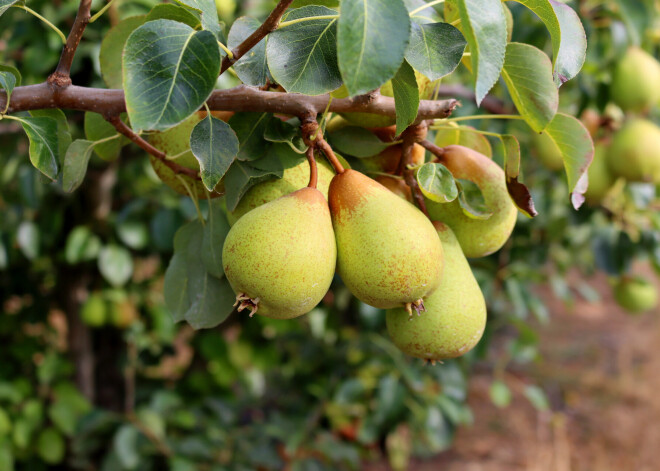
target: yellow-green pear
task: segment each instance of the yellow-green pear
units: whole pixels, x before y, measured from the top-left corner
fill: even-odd
[[[455,178],[469,180],[475,183],[482,192],[488,211],[493,214],[487,219],[475,219],[466,215],[457,200],[447,203],[439,203],[426,199],[427,208],[432,220],[441,221],[449,225],[459,241],[466,257],[472,258],[486,256],[500,249],[511,235],[517,218],[517,209],[508,194],[504,172],[499,165],[489,158],[471,149],[456,145],[444,147],[444,153],[440,163],[446,166]]]
[[[226,238],[223,249],[223,263],[225,274],[237,296],[238,310],[249,309],[254,313],[277,319],[291,319],[307,313],[319,303],[328,290],[335,272],[336,256],[336,246],[328,204],[322,193],[314,188],[305,187],[292,193],[260,206],[244,215],[233,225]]]
[[[426,216],[413,205],[394,194],[377,182],[354,170],[347,170],[333,177],[329,191],[329,202],[337,244],[337,265],[339,274],[348,288],[359,300],[378,308],[393,308],[413,305],[421,310],[421,301],[438,286],[442,272],[442,247],[433,226]]]
[[[595,145],[595,148],[593,160],[588,170],[588,178],[589,182],[587,191],[585,193],[585,197],[588,204],[592,206],[600,205],[607,193],[614,183],[615,179],[611,174],[607,165],[605,144],[601,142]]]
[[[564,169],[564,163],[561,152],[555,143],[545,132],[541,134],[534,134],[532,138],[532,149],[534,153],[545,167],[550,170],[557,171]]]
[[[254,186],[242,197],[235,210],[227,214],[229,224],[232,225],[242,216],[253,209],[287,194],[291,193],[304,187],[308,184],[310,176],[308,160],[302,160],[297,164],[284,169],[282,178],[269,180]],[[317,188],[327,200],[329,186],[331,181],[335,174],[334,171],[328,162],[320,159],[317,163]]]
[[[380,175],[375,178],[375,180],[396,195],[406,200],[411,203],[413,202],[411,189],[402,178],[398,178],[393,176]]]
[[[391,309],[386,312],[386,324],[390,336],[395,345],[406,354],[431,361],[453,358],[463,355],[473,348],[482,337],[486,322],[486,306],[484,297],[458,242],[450,228],[442,223],[434,222],[439,238],[442,242],[444,253],[444,264],[442,280],[438,288],[424,300],[426,311],[417,316],[411,316],[403,309]]]
[[[81,307],[80,313],[81,319],[85,324],[91,327],[99,327],[104,325],[108,319],[106,301],[100,293],[91,293],[89,296]]]
[[[625,277],[620,279],[615,283],[613,291],[616,302],[630,313],[641,313],[658,307],[658,292],[656,286],[652,283],[645,279],[640,277]]]
[[[640,118],[629,120],[619,131],[614,134],[610,147],[607,152],[607,160],[609,168],[614,175],[622,177],[629,181],[660,182],[660,128],[650,121]]]
[[[625,111],[644,111],[657,103],[660,98],[660,63],[652,56],[638,47],[630,47],[616,65],[613,73],[610,91],[612,100]]]
[[[165,131],[155,133],[149,136],[149,143],[170,157],[177,156],[172,161],[184,167],[195,170],[199,170],[199,163],[190,149],[190,134],[197,123],[206,117],[207,113],[203,111],[195,113],[179,124]],[[198,198],[207,199],[207,193],[201,181],[185,175],[177,175],[174,171],[154,156],[149,155],[150,161],[156,173],[160,179],[178,193],[184,195],[189,194],[185,186],[179,179],[183,179],[193,192],[197,194]],[[211,194],[211,198],[221,196],[224,192],[223,182],[221,181]],[[233,113],[229,112],[212,112],[212,116],[227,121]]]

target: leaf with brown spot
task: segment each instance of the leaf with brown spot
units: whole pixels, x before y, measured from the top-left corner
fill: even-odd
[[[534,203],[528,188],[522,183],[517,180],[520,172],[520,146],[518,140],[513,135],[500,135],[499,138],[502,143],[505,157],[504,162],[507,190],[515,205],[528,217],[535,217],[538,213],[535,208]]]

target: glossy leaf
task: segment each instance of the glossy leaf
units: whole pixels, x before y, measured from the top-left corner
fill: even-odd
[[[504,66],[502,70],[502,75],[515,106],[528,124],[534,131],[541,132],[550,122],[557,111],[559,102],[558,91],[552,79],[552,67],[548,56],[538,49],[530,45],[519,43],[509,43],[507,47]]]
[[[225,179],[226,201],[228,211],[234,211],[240,200],[251,187],[261,182],[275,178],[281,178],[283,174],[281,164],[275,159],[262,159],[268,162],[255,162],[247,163],[235,161],[228,171]],[[260,167],[254,166],[259,164]]]
[[[225,238],[230,228],[221,202],[217,199],[214,199],[209,202],[209,215],[203,230],[202,253],[204,254],[202,260],[207,271],[216,278],[220,278],[224,277],[224,270],[222,262],[222,250]]]
[[[144,23],[146,19],[146,15],[140,15],[127,18],[121,21],[110,29],[103,38],[99,54],[99,62],[103,79],[108,87],[118,89],[122,88],[123,83],[122,68],[122,56],[125,44],[127,39],[132,32]]]
[[[0,86],[6,93],[7,97],[7,101],[5,109],[1,111],[6,111],[11,101],[11,95],[14,88],[16,84],[16,78],[14,74],[10,72],[6,71],[0,71]]]
[[[386,2],[378,0],[342,0],[337,30],[338,62],[342,77],[350,96],[364,94],[377,88],[392,78],[400,68],[409,40],[411,24],[407,9],[401,0],[390,0]]]
[[[402,132],[415,121],[419,107],[420,98],[419,91],[414,69],[404,60],[398,72],[392,80],[392,86],[395,103],[396,117],[396,134],[398,135]]]
[[[136,131],[147,130],[164,130],[181,122],[199,108],[206,100],[213,90],[220,68],[220,55],[216,37],[208,31],[195,31],[187,25],[169,20],[156,20],[144,24],[136,29],[129,37],[124,48],[123,63],[123,71],[126,105],[131,125]]]
[[[58,124],[56,120],[48,117],[21,117],[19,120],[30,141],[29,150],[30,162],[41,172],[48,177],[54,180],[57,178],[58,170],[59,151],[58,142]]]
[[[388,144],[383,142],[370,131],[364,128],[356,126],[347,126],[327,135],[333,148],[344,154],[359,158],[375,156],[387,148]]]
[[[450,171],[443,165],[439,163],[427,163],[418,169],[416,178],[419,186],[425,197],[435,202],[443,203],[447,203],[456,199],[458,195],[458,189],[455,181]]]
[[[463,33],[470,47],[472,70],[475,82],[476,103],[479,105],[489,91],[497,81],[504,63],[507,40],[506,21],[501,0],[457,0],[457,4]]]
[[[461,32],[456,28],[448,23],[420,24],[413,22],[409,44],[405,53],[405,58],[412,67],[433,81],[453,72],[461,61],[467,43]]]
[[[262,138],[272,116],[267,113],[261,113],[247,112],[245,113],[237,113],[232,116],[228,123],[234,131],[239,141],[239,150],[237,156],[237,160],[247,161],[259,159],[264,156],[270,144]]]
[[[131,277],[133,272],[133,262],[130,252],[124,248],[116,245],[108,245],[101,250],[98,259],[98,267],[101,274],[113,287],[120,287],[126,284]]]
[[[463,179],[457,179],[456,184],[459,192],[458,195],[458,202],[465,215],[473,219],[479,219],[484,220],[489,218],[493,214],[490,210],[485,201],[483,194],[477,184],[471,181]]]
[[[304,21],[280,28],[269,35],[266,47],[267,62],[271,75],[285,90],[310,95],[319,95],[337,89],[342,83],[337,62],[337,40],[336,36],[337,22],[335,18],[327,18]],[[283,21],[288,21],[310,17],[336,15],[336,11],[320,6],[308,6],[293,10],[284,16]]]
[[[233,64],[233,69],[241,81],[245,84],[253,86],[263,86],[270,77],[266,57],[266,39],[263,39],[253,47],[250,51]],[[227,46],[231,49],[235,48],[255,31],[261,24],[258,20],[245,16],[237,19],[233,23],[228,35],[228,42]]]
[[[190,9],[173,4],[158,4],[153,7],[146,16],[145,22],[158,20],[159,19],[167,19],[180,22],[186,24],[194,29],[199,29],[201,26],[201,19],[192,11]]]
[[[67,192],[72,192],[76,190],[83,181],[86,174],[89,161],[94,145],[93,141],[78,139],[69,146],[65,155],[63,169],[63,189]]]
[[[505,172],[507,189],[512,200],[519,210],[529,217],[533,217],[538,214],[535,207],[531,194],[526,186],[518,180],[520,169],[520,146],[518,141],[515,136],[509,135],[500,135],[499,138],[502,144],[504,156],[504,168]]]
[[[222,178],[237,155],[239,148],[239,142],[235,133],[229,125],[223,121],[213,117],[209,114],[206,118],[197,123],[190,134],[190,147],[193,154],[200,164],[200,171],[202,182],[208,190],[212,191]]]

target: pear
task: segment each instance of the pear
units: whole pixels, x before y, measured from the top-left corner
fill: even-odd
[[[564,169],[564,163],[561,152],[555,143],[545,132],[541,134],[534,134],[532,138],[532,145],[534,153],[545,167],[550,170],[557,171]]]
[[[585,198],[589,205],[594,206],[600,205],[607,193],[614,183],[615,179],[611,174],[607,164],[605,146],[603,142],[595,144],[593,160],[588,170],[588,177],[589,183],[587,191],[585,193]]]
[[[411,203],[413,202],[411,189],[410,188],[403,179],[383,175],[379,175],[374,179],[379,183],[388,189],[393,193],[398,196],[406,200]]]
[[[617,281],[614,286],[614,296],[617,303],[622,307],[631,313],[641,313],[658,307],[658,292],[655,285],[641,277],[624,277]]]
[[[89,296],[81,307],[80,314],[81,320],[87,325],[91,327],[101,327],[107,322],[107,313],[106,302],[102,295],[98,293],[91,293]]]
[[[254,313],[277,319],[291,319],[307,313],[319,303],[328,290],[334,275],[336,260],[336,246],[328,204],[322,193],[317,189],[307,187],[260,206],[241,217],[232,227],[226,237],[223,249],[223,263],[225,274],[237,296],[239,311],[248,308]]]
[[[188,169],[199,170],[199,163],[190,149],[190,135],[196,124],[207,116],[206,111],[198,111],[179,124],[165,131],[155,133],[149,136],[149,142],[155,147],[165,153],[169,157],[178,156],[172,161]],[[155,172],[162,181],[179,194],[188,195],[185,185],[180,181],[181,177],[199,198],[206,199],[207,195],[202,182],[185,175],[178,176],[159,159],[149,154],[150,161]],[[226,121],[234,114],[230,112],[211,112],[214,117]],[[223,182],[220,182],[214,192],[209,193],[212,198],[220,196],[224,193]]]
[[[444,148],[442,163],[446,166],[455,178],[473,181],[480,188],[487,206],[492,215],[487,219],[475,219],[468,216],[464,213],[457,200],[449,203],[439,203],[427,199],[426,203],[431,219],[441,221],[449,225],[460,243],[466,257],[482,257],[490,254],[500,249],[511,235],[517,218],[517,209],[509,197],[506,185],[504,171],[491,159],[471,149],[456,145],[452,145]]]
[[[403,148],[402,144],[395,144],[388,147],[376,156],[359,159],[359,162],[363,167],[365,171],[382,172],[393,174],[397,173],[401,162]],[[396,137],[396,126],[379,127],[370,129],[371,132],[384,142],[393,142]],[[420,165],[424,163],[425,159],[425,149],[419,144],[413,144],[411,163],[413,165]]]
[[[610,92],[612,100],[624,110],[637,112],[646,110],[657,103],[660,98],[660,63],[652,56],[638,47],[630,47],[615,67],[612,78]]]
[[[622,177],[629,181],[644,181],[660,183],[660,128],[650,121],[638,118],[628,121],[620,130],[615,133],[607,153],[608,166],[614,175]]]
[[[273,200],[302,188],[308,184],[310,176],[309,169],[309,163],[305,160],[301,160],[298,164],[285,168],[282,178],[269,180],[254,186],[242,197],[235,210],[227,214],[229,224],[232,225],[242,216],[253,209]],[[331,181],[335,174],[334,171],[328,162],[320,159],[317,163],[317,188],[327,200],[329,186]]]
[[[333,178],[329,191],[329,202],[337,243],[338,261],[338,271],[345,284],[358,299],[377,308],[390,308],[414,305],[421,310],[421,300],[438,286],[442,271],[442,246],[429,219],[414,206],[395,195],[379,183],[354,170],[347,170]]]
[[[391,309],[386,312],[386,323],[389,335],[396,346],[406,354],[431,361],[435,361],[457,357],[466,353],[474,347],[482,337],[486,321],[486,306],[484,297],[458,242],[450,228],[442,223],[433,222],[444,249],[444,266],[442,280],[439,286],[425,301],[426,311],[418,316],[411,316],[403,309]]]

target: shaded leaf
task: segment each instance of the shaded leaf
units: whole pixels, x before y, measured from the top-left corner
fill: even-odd
[[[292,149],[298,153],[304,153],[307,148],[299,132],[300,126],[300,122],[298,119],[294,119],[287,122],[280,119],[271,119],[268,123],[265,129],[263,137],[266,141],[277,143],[286,143]]]
[[[218,278],[224,277],[224,270],[222,262],[222,251],[225,238],[230,228],[221,202],[217,199],[212,199],[209,203],[209,215],[203,231],[202,250],[203,255],[202,260],[207,271],[212,275]]]
[[[250,164],[238,161],[234,162],[227,173],[225,180],[225,194],[227,209],[230,211],[234,211],[240,200],[251,187],[259,183],[274,178],[272,177],[281,178],[283,174],[281,163],[275,159],[262,159],[266,162],[251,162]],[[255,165],[261,165],[257,168]]]
[[[270,77],[266,57],[266,39],[264,38],[239,60],[233,64],[233,69],[243,83],[253,86],[263,86]],[[228,48],[233,49],[250,36],[261,24],[258,20],[245,16],[237,19],[233,23],[228,35]]]
[[[509,43],[507,47],[504,66],[502,70],[502,75],[515,106],[528,124],[534,131],[541,132],[550,122],[557,111],[559,102],[558,91],[552,79],[552,67],[548,56],[538,49],[530,45],[519,43]]]
[[[342,82],[337,62],[336,18],[322,18],[302,22],[280,28],[269,35],[266,47],[267,62],[272,78],[289,92],[295,92],[311,95],[318,95],[332,91],[341,86]],[[336,11],[320,6],[309,6],[292,10],[284,16],[283,21],[289,21],[302,18],[331,15],[336,15]]]
[[[149,12],[146,16],[145,22],[158,20],[159,19],[166,19],[180,22],[186,24],[194,29],[199,29],[201,25],[201,19],[197,16],[189,9],[173,4],[156,4]]]
[[[65,248],[65,260],[70,264],[74,264],[95,259],[99,254],[101,247],[101,239],[96,235],[86,226],[77,226],[68,235]]]
[[[388,144],[383,142],[370,131],[364,128],[356,126],[347,126],[327,135],[333,147],[340,152],[354,157],[361,158],[370,157],[378,154],[387,148]]]
[[[337,30],[337,51],[339,67],[342,77],[350,96],[366,93],[375,89],[392,78],[400,68],[409,40],[411,24],[407,9],[401,0],[392,0],[385,2],[377,0],[342,0]]]
[[[217,9],[214,0],[174,0],[178,3],[193,9],[201,13],[201,20],[202,28],[211,32],[216,36],[216,39],[224,43],[224,36],[220,27]]]
[[[237,156],[237,160],[247,161],[259,159],[264,156],[270,144],[263,137],[264,133],[269,122],[272,118],[272,115],[265,113],[243,112],[241,113],[235,113],[230,119],[228,123],[234,131],[239,141],[239,150]]]
[[[13,75],[15,79],[15,85],[13,86],[19,86],[21,85],[22,77],[20,71],[15,67],[9,65],[1,64],[0,65],[0,71],[7,72]]]
[[[529,217],[533,217],[538,214],[535,208],[531,194],[526,186],[518,181],[520,170],[520,146],[518,140],[513,135],[501,135],[499,137],[503,145],[504,157],[504,167],[506,178],[506,183],[508,192],[512,200],[519,210]]]
[[[208,31],[195,31],[187,25],[170,20],[156,20],[144,24],[131,33],[125,45],[123,59],[123,74],[126,105],[131,125],[136,131],[147,130],[164,130],[177,124],[189,116],[203,104],[212,92],[220,69],[220,55],[216,37]]]
[[[469,217],[475,219],[487,219],[493,214],[489,209],[486,203],[482,191],[475,182],[463,179],[457,179],[456,184],[459,192],[458,195],[458,200],[459,204],[462,209],[464,214]]]
[[[472,70],[475,79],[476,101],[479,105],[488,92],[498,80],[504,62],[507,40],[506,21],[501,0],[456,0],[461,21],[461,28],[470,47]]]
[[[67,150],[65,155],[63,169],[63,189],[67,192],[72,192],[78,188],[84,179],[86,174],[89,161],[94,146],[94,142],[87,140],[78,139],[71,144]]]
[[[132,424],[124,424],[116,432],[113,439],[113,448],[118,459],[121,465],[124,469],[133,469],[138,466],[140,458],[137,447],[139,432]]]
[[[105,280],[115,287],[120,287],[127,283],[133,272],[133,262],[130,252],[124,248],[116,245],[109,245],[101,249],[98,259],[98,267],[101,274]]]
[[[449,170],[443,165],[439,163],[427,163],[419,168],[416,177],[421,190],[425,197],[435,202],[443,203],[447,203],[456,199],[458,195],[458,189],[454,178]]]
[[[22,117],[17,119],[19,120],[30,141],[29,150],[30,160],[33,165],[46,176],[54,180],[57,178],[58,170],[59,151],[58,142],[58,124],[56,120],[48,117]]]
[[[86,138],[91,141],[96,141],[117,135],[117,131],[114,126],[107,122],[100,113],[86,112],[84,119],[84,129]],[[118,137],[94,146],[94,152],[101,158],[107,161],[112,161],[118,158],[122,147],[128,141],[123,135]],[[125,122],[125,114],[121,119]]]
[[[49,108],[51,109],[32,110],[29,112],[32,117],[42,117],[54,119],[57,124],[58,156],[58,164],[62,165],[66,151],[71,143],[72,139],[68,121],[63,111],[57,108]]]
[[[16,84],[16,78],[14,74],[8,71],[0,71],[0,87],[5,90],[7,97],[7,101],[4,112],[8,109],[10,103],[11,97],[12,92]]]
[[[413,21],[409,45],[405,53],[405,58],[410,65],[433,81],[453,72],[461,61],[467,43],[461,32],[449,23],[419,24]]]
[[[411,66],[404,60],[398,72],[392,80],[393,95],[395,100],[396,120],[396,134],[398,135],[414,122],[416,118],[420,101],[418,84],[416,79],[415,72]]]
[[[122,68],[118,65],[122,63],[122,56],[125,44],[127,39],[132,32],[144,23],[146,19],[146,15],[141,15],[124,19],[110,29],[103,38],[99,54],[99,62],[103,79],[108,87],[118,89],[122,88],[123,81]]]
[[[206,118],[197,123],[190,134],[190,148],[200,165],[200,171],[202,182],[209,191],[213,190],[220,180],[224,176],[239,150],[239,142],[235,133],[227,123],[208,114]]]

